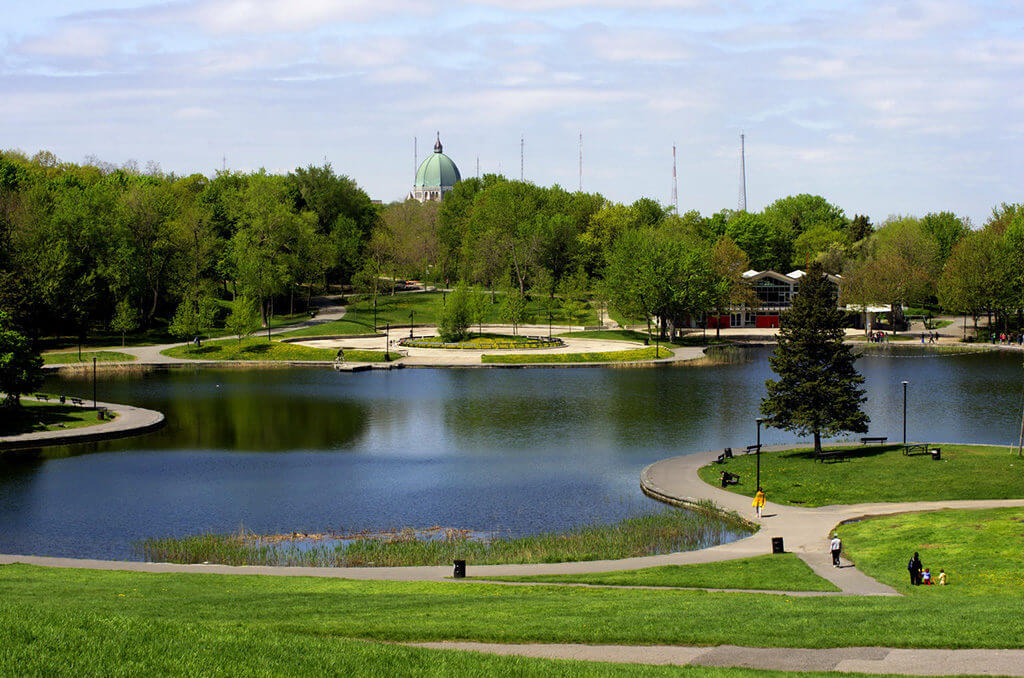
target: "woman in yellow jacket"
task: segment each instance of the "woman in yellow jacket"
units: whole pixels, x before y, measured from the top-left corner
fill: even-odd
[[[758,487],[757,493],[755,495],[752,502],[752,506],[755,507],[757,517],[761,518],[763,508],[766,502],[766,496],[762,488]]]

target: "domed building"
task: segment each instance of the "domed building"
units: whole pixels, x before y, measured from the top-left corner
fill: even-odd
[[[409,196],[421,202],[432,201],[440,201],[454,186],[462,178],[456,164],[443,152],[443,147],[440,141],[438,132],[437,140],[434,146],[434,152],[420,164],[417,171],[414,186]]]

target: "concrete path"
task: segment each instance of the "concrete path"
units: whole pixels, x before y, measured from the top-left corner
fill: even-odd
[[[118,415],[111,421],[83,427],[24,433],[16,435],[0,437],[0,451],[34,448],[111,439],[136,435],[157,429],[164,424],[164,416],[162,412],[113,403],[97,402],[97,407],[104,407]],[[36,399],[22,397],[31,401]],[[87,405],[91,406],[91,401],[87,401]],[[68,401],[68,406],[74,406]]]
[[[1024,676],[1024,650],[989,650],[901,649],[874,647],[862,647],[819,649],[782,648],[757,648],[734,646],[701,647],[561,644],[503,644],[456,641],[401,643],[408,646],[434,649],[470,651],[509,656],[653,665],[683,665],[717,667],[736,667],[767,670],[796,671],[891,673],[910,675],[979,675]]]

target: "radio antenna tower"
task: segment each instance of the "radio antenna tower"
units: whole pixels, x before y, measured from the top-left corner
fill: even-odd
[[[581,131],[579,137],[578,145],[579,167],[579,177],[578,190],[582,192],[583,161],[583,136]]]
[[[477,156],[476,159],[476,178],[479,179],[480,173],[480,167],[479,156]]]
[[[520,179],[522,182],[524,179],[524,138],[525,137],[521,136],[521,147]]]
[[[740,137],[741,145],[741,170],[739,194],[738,210],[742,212],[746,212],[747,206],[746,181],[745,170],[745,135],[741,133]]]
[[[679,214],[677,179],[676,145],[673,144],[672,149],[672,202],[675,207],[676,213]]]
[[[418,145],[417,138],[418,137],[414,136],[414,166],[413,173],[414,178],[418,170]]]

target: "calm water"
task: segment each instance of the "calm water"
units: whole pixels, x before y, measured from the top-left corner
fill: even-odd
[[[593,522],[608,522],[660,508],[638,492],[638,474],[644,465],[670,455],[753,443],[756,412],[769,371],[763,350],[748,364],[703,368],[484,370],[406,370],[345,375],[322,369],[177,371],[105,377],[100,381],[100,398],[165,411],[169,425],[159,432],[134,439],[56,449],[46,458],[8,454],[0,463],[0,552],[118,558],[133,557],[132,544],[146,537],[235,530],[276,531],[444,526],[522,534]],[[872,434],[900,437],[902,380],[910,380],[909,436],[937,441],[1015,442],[1020,419],[1022,370],[1020,356],[988,354],[929,358],[862,358],[858,364],[868,380]],[[87,396],[92,390],[87,380],[50,378],[45,390]],[[761,435],[764,443],[792,442],[790,435],[769,429]]]

